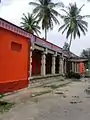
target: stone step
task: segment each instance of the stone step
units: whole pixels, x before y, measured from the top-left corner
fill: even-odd
[[[53,83],[60,81],[64,81],[64,77],[60,76],[55,77],[45,78],[44,78],[37,80],[33,81],[35,82],[31,81],[30,86],[31,88],[36,87],[44,86],[45,85]]]

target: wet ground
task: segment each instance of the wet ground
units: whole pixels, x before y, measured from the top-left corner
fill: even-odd
[[[81,81],[83,82],[73,82],[68,85],[64,87],[59,88],[51,93],[38,97],[36,97],[28,99],[24,99],[24,101],[21,101],[21,103],[15,105],[15,107],[10,110],[10,111],[3,114],[0,114],[0,120],[90,120],[90,95],[85,92],[85,90],[89,84],[89,82]]]

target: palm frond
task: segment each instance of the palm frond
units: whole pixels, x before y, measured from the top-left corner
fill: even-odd
[[[83,34],[86,35],[84,28],[79,24],[78,25]]]
[[[40,33],[39,29],[40,31],[40,28],[38,24],[37,25],[38,22],[33,15],[34,14],[29,14],[28,12],[27,17],[24,13],[22,18],[23,22],[21,22],[21,25],[23,26],[20,26],[29,32],[32,33],[36,33],[37,30],[37,34],[39,32]]]
[[[58,30],[59,31],[61,31],[66,25],[67,24],[63,24]]]
[[[77,34],[80,39],[81,34],[80,36],[80,33],[79,28],[77,28]]]
[[[57,10],[51,9],[51,13],[55,15],[56,16],[61,16],[61,14],[56,11]]]
[[[68,38],[70,35],[71,34],[72,34],[71,28],[69,26],[66,37],[68,40]]]
[[[39,6],[38,6],[33,10],[33,14],[36,14],[40,11],[41,7]]]
[[[77,13],[78,15],[80,13],[82,9],[85,5],[84,3],[78,10]]]
[[[68,16],[70,16],[69,11],[68,13],[65,9],[61,9],[61,11],[65,12]]]
[[[86,18],[90,18],[90,15],[85,15],[81,17],[83,18],[82,19]]]
[[[40,5],[39,3],[33,2],[29,2],[29,5],[35,6],[36,7]]]
[[[78,24],[81,25],[83,29],[87,32],[88,31],[87,27],[89,27],[84,25],[80,23]]]
[[[70,24],[67,24],[62,32],[62,34],[68,29],[69,25]]]
[[[51,14],[51,17],[55,23],[56,24],[60,24],[56,17],[54,16],[56,15]]]
[[[50,4],[48,4],[48,7],[51,8],[60,7],[64,7],[64,6],[63,2],[60,2],[56,3],[50,2]]]

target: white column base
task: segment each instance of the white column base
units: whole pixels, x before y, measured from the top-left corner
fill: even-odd
[[[42,55],[41,65],[42,63],[41,68],[41,76],[45,76],[46,74],[46,56],[44,52]]]

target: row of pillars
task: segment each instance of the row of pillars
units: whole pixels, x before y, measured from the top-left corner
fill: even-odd
[[[67,72],[66,68],[67,70],[67,66],[66,63],[67,65],[65,58],[62,56],[60,56],[59,59],[59,74],[63,75],[64,74]],[[41,62],[41,76],[45,76],[46,74],[46,59],[47,51],[43,52],[42,51]],[[54,75],[55,75],[56,59],[57,55],[57,54],[56,52],[53,56],[52,54],[52,63],[51,74]],[[72,69],[70,69],[74,72],[78,72],[79,74],[79,63],[73,62],[72,63]],[[30,77],[32,73],[32,51],[34,50],[31,50],[30,53]]]
[[[45,51],[46,52],[42,52],[41,61],[41,76],[45,76],[46,74],[46,58],[47,52]],[[56,59],[57,55],[56,52],[53,56],[52,54],[52,63],[51,74],[54,75],[55,75]],[[59,59],[59,74],[64,74],[64,66],[62,65],[64,65],[63,61],[64,63],[62,55]],[[32,73],[32,49],[30,52],[30,77]]]
[[[44,76],[46,75],[46,54],[44,52],[42,55],[41,65],[42,63],[41,70],[41,75]],[[56,64],[55,66],[56,62],[55,63],[56,59],[56,56],[58,55],[53,55],[52,58],[52,67],[51,71],[54,76],[55,72],[55,68]],[[59,74],[63,74],[64,70],[63,72],[63,61],[62,57],[60,58],[59,59]]]
[[[72,71],[75,72],[79,73],[80,71],[79,63],[77,62],[72,62]]]
[[[44,51],[42,55],[41,66],[41,75],[44,76],[46,75],[46,53]],[[55,60],[56,62],[56,57],[57,55],[56,54],[52,56],[52,66],[51,71],[54,76],[55,72],[55,65],[56,67],[55,63],[56,64]],[[59,74],[63,74],[63,59],[61,58],[59,58]]]

